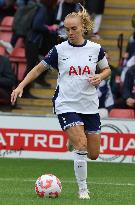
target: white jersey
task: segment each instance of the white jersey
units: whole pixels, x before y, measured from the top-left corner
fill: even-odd
[[[94,75],[96,70],[96,66],[98,65],[100,69],[105,69],[103,68],[108,67],[108,63],[103,50],[99,44],[92,42],[88,40],[85,40],[84,44],[77,46],[72,44],[68,41],[63,42],[59,44],[52,49],[41,63],[45,64],[45,67],[58,69],[58,75],[57,86],[53,100],[55,112],[56,114],[60,114],[68,112],[73,112],[85,114],[93,114],[98,113],[98,109],[99,103],[97,91],[95,87],[89,81],[89,77]]]

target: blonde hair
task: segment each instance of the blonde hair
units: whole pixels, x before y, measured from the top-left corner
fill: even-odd
[[[90,32],[93,28],[93,21],[92,21],[90,16],[85,8],[79,3],[81,8],[82,9],[78,12],[73,12],[68,14],[65,18],[65,19],[71,17],[80,17],[80,19],[81,19],[84,30],[84,34],[86,34]]]

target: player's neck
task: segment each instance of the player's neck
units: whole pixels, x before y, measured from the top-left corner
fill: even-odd
[[[85,41],[85,39],[83,38],[79,39],[75,39],[77,40],[70,42],[72,41],[68,41],[72,44],[77,45],[83,45]]]

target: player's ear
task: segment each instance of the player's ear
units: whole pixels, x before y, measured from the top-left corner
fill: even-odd
[[[84,27],[82,23],[81,28],[82,33],[84,33]]]
[[[84,26],[82,26],[82,34],[84,35],[86,32],[86,30]]]

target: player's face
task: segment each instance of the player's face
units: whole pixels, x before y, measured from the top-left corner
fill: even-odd
[[[65,19],[64,24],[65,30],[68,37],[68,39],[71,43],[76,44],[82,44],[83,40],[84,40],[83,35],[83,28],[82,23],[80,17],[75,16],[73,17],[69,17]]]

